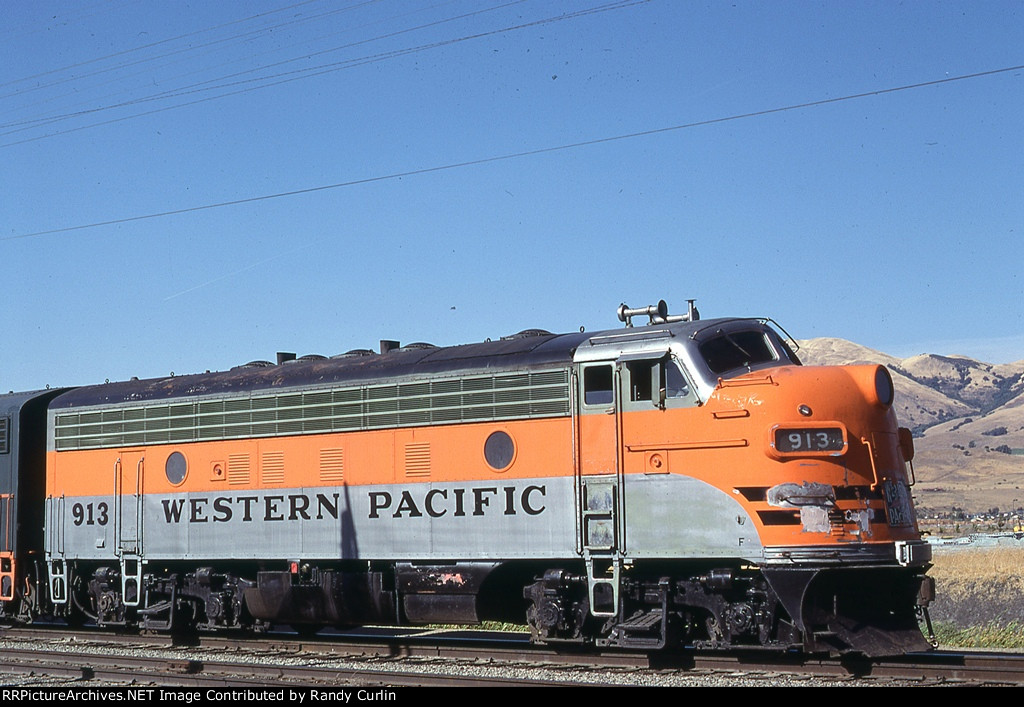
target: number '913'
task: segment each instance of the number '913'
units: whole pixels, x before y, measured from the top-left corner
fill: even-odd
[[[75,503],[72,508],[72,512],[75,526],[88,525],[106,525],[108,522],[108,503],[102,502],[95,505],[91,503],[87,504]]]

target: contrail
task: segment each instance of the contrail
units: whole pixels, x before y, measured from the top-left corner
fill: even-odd
[[[239,269],[170,295],[163,298],[164,302],[200,289],[210,285],[233,277],[285,256],[310,247],[318,241],[314,242],[280,253],[256,262]]]

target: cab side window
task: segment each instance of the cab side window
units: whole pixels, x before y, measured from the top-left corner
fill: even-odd
[[[658,399],[658,392],[657,379],[659,375],[659,362],[655,360],[643,360],[641,361],[633,361],[625,363],[625,379],[628,383],[628,395],[627,400],[631,402],[646,402],[654,405]]]
[[[583,369],[583,397],[585,405],[609,405],[613,403],[613,370],[610,364],[588,366]]]
[[[623,389],[623,407],[634,410],[643,410],[663,407],[668,408],[691,407],[699,404],[689,381],[677,361],[668,355],[661,358],[627,361],[622,363]]]
[[[679,367],[674,361],[669,361],[665,367],[665,378],[666,400],[678,400],[687,398],[692,396],[691,387]]]

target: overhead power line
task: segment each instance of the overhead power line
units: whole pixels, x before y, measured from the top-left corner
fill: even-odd
[[[362,178],[336,183],[305,188],[141,215],[2,237],[3,241],[42,236],[134,222],[262,201],[295,196],[438,172],[568,150],[739,120],[804,109],[916,89],[1024,70],[1024,65],[1008,67],[831,98],[817,100],[784,106],[618,135],[482,158],[466,161]]]
[[[315,0],[303,0],[298,3],[195,31],[94,58],[15,79],[0,83],[0,88],[20,83],[24,83],[47,76],[75,69],[142,51],[227,27],[252,21],[270,15],[294,9],[300,6],[315,2]],[[82,75],[75,76],[48,84],[39,83],[24,90],[37,90],[68,81],[81,79]],[[120,69],[122,65],[101,70],[105,72]],[[151,60],[160,56],[145,60]]]
[[[541,19],[415,46],[395,49],[375,54],[250,78],[240,79],[242,75],[262,71],[285,64],[366,44],[508,7],[524,0],[512,0],[507,3],[354,42],[341,46],[304,55],[300,58],[264,65],[248,71],[120,102],[63,114],[37,117],[0,125],[0,137],[44,127],[58,122],[117,109],[156,102],[160,102],[219,91],[216,95],[210,95],[120,117],[4,143],[0,144],[1,149],[159,113],[331,73],[490,36],[621,9],[646,3],[650,0],[619,0],[572,12],[565,12]]]

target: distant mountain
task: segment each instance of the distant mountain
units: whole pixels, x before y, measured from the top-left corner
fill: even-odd
[[[914,468],[917,481],[914,492],[918,504],[922,509],[947,510],[954,506],[980,512],[995,507],[1006,510],[1024,505],[1024,360],[1008,364],[993,365],[962,356],[923,354],[904,359],[899,359],[842,339],[820,338],[800,342],[799,356],[805,365],[884,364],[891,371],[896,389],[895,408],[900,424],[914,431],[916,454]]]

